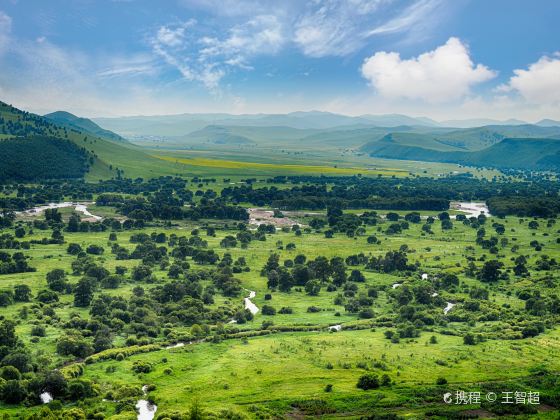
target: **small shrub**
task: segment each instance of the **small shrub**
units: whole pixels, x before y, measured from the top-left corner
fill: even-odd
[[[375,389],[379,388],[380,385],[379,380],[377,375],[369,373],[362,375],[359,379],[356,386],[361,389],[366,390]]]
[[[442,377],[438,377],[436,381],[436,384],[439,385],[446,385],[448,382],[446,378]]]

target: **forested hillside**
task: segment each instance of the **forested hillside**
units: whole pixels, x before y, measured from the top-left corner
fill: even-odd
[[[5,174],[11,174],[9,178],[0,177],[0,182],[13,181],[26,181],[31,179],[21,168],[27,168],[30,156],[39,157],[40,162],[33,162],[33,168],[41,167],[41,178],[71,178],[77,175],[93,180],[105,179],[124,176],[132,177],[170,175],[176,172],[175,165],[155,158],[142,151],[137,147],[126,143],[113,141],[100,138],[76,128],[59,125],[43,117],[20,110],[10,105],[0,102],[0,139],[8,139],[15,138],[28,140],[36,136],[49,138],[49,153],[42,153],[37,156],[37,141],[16,142],[18,153],[11,155],[5,155],[9,162],[5,164]],[[81,155],[73,153],[65,153],[59,157],[53,151],[57,148],[61,150],[69,150],[68,141],[79,150],[83,149],[89,156],[85,174],[82,170],[76,172],[75,168],[83,168]],[[70,175],[61,172],[64,168],[60,162],[66,162],[66,169]],[[9,147],[3,150],[13,150]]]
[[[79,147],[71,141],[52,137],[34,135],[29,137],[7,139],[0,142],[0,180],[33,181],[51,179],[83,178],[95,158],[83,147]]]

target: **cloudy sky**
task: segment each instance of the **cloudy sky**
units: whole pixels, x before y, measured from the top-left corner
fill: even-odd
[[[484,117],[504,119],[515,118],[533,121],[543,118],[560,119],[560,0],[159,0],[0,0],[0,100],[40,113],[62,109],[85,116],[150,115],[190,112],[281,113],[302,110],[322,110],[352,115],[398,113],[442,119]]]

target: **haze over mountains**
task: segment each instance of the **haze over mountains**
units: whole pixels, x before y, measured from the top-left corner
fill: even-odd
[[[471,128],[446,127],[429,119],[395,115],[353,117],[319,112],[299,112],[282,115],[268,115],[193,114],[145,117],[130,117],[92,120],[61,111],[41,117],[0,103],[0,154],[3,162],[0,168],[3,177],[15,180],[32,180],[36,178],[83,177],[102,179],[121,176],[134,176],[147,171],[155,175],[174,174],[177,169],[173,162],[159,159],[154,149],[173,151],[190,150],[237,153],[258,151],[264,158],[272,151],[287,151],[291,153],[315,153],[319,151],[328,157],[348,156],[420,161],[453,163],[471,166],[505,169],[560,170],[560,124],[546,119],[536,124],[495,124]],[[65,168],[76,168],[65,176]]]
[[[474,119],[437,122],[429,118],[408,116],[399,114],[350,116],[315,111],[284,114],[231,115],[225,114],[188,114],[164,116],[131,117],[96,119],[99,124],[143,145],[155,145],[149,141],[158,141],[157,146],[170,149],[227,148],[262,147],[266,148],[279,147],[297,150],[351,150],[355,153],[390,159],[456,163],[473,166],[487,166],[499,168],[554,170],[559,166],[560,122],[552,120],[540,120],[535,125],[514,119],[499,121],[488,119]]]
[[[239,115],[218,113],[214,114],[187,114],[152,116],[138,116],[107,118],[94,118],[93,121],[106,129],[111,130],[125,137],[152,136],[181,136],[210,125],[267,127],[274,126],[282,126],[300,129],[330,129],[340,127],[397,127],[401,126],[470,128],[491,125],[505,125],[509,126],[529,124],[527,122],[515,119],[503,121],[488,119],[478,119],[452,120],[439,122],[426,117],[414,117],[398,114],[349,116],[317,111],[309,112],[294,112],[286,114],[247,114]],[[540,120],[533,125],[542,126],[560,126],[560,122],[552,120]]]

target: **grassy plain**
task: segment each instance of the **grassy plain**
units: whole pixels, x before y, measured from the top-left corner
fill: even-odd
[[[460,287],[454,294],[440,289],[441,307],[435,316],[438,326],[416,338],[395,344],[384,338],[385,327],[353,331],[344,328],[358,323],[356,315],[333,303],[336,292],[321,291],[318,296],[310,296],[296,287],[289,293],[269,291],[259,272],[271,253],[279,253],[281,262],[302,253],[309,259],[322,255],[328,258],[358,254],[381,255],[407,244],[412,262],[418,261],[431,278],[445,272],[458,274],[463,285],[480,285],[478,280],[464,276],[462,272],[466,255],[478,259],[489,253],[475,245],[476,230],[455,221],[452,231],[443,231],[437,221],[432,235],[423,235],[420,224],[413,224],[401,234],[387,235],[384,231],[389,222],[367,228],[364,235],[352,239],[341,233],[328,240],[322,233],[305,233],[301,236],[281,231],[267,237],[267,242],[253,241],[248,248],[221,249],[219,243],[222,238],[236,232],[222,222],[200,221],[148,227],[142,231],[189,236],[191,230],[207,223],[218,227],[216,237],[201,235],[221,256],[228,251],[234,259],[244,256],[251,271],[237,275],[245,289],[257,291],[254,303],[260,308],[265,304],[293,308],[293,314],[262,315],[259,311],[253,320],[242,326],[243,330],[258,330],[265,319],[277,326],[314,326],[319,332],[281,333],[241,340],[226,340],[220,343],[204,343],[128,357],[123,362],[109,361],[86,365],[84,377],[100,384],[101,395],[119,385],[156,385],[150,395],[156,402],[161,413],[171,410],[185,411],[197,400],[207,410],[231,409],[253,418],[311,414],[302,401],[321,400],[320,414],[327,418],[344,413],[357,416],[379,410],[420,419],[428,408],[441,407],[441,395],[447,390],[479,388],[482,383],[513,381],[520,386],[534,367],[543,366],[552,371],[560,370],[560,331],[555,328],[536,338],[517,340],[491,340],[467,348],[462,342],[462,335],[468,330],[484,334],[510,327],[501,320],[476,322],[467,329],[465,323],[449,321],[442,311],[447,301],[457,303],[450,313],[466,313],[461,303],[469,297]],[[509,246],[499,249],[506,262],[517,255],[527,255],[531,267],[540,256],[528,243],[535,239],[543,244],[543,253],[560,260],[560,248],[556,245],[557,229],[542,222],[537,230],[528,228],[528,220],[508,217],[498,221],[505,225]],[[0,276],[0,289],[11,289],[18,284],[27,284],[35,294],[46,287],[45,273],[55,268],[63,268],[69,273],[73,257],[67,254],[65,245],[34,245],[25,253],[36,272]],[[28,321],[19,321],[17,332],[29,348],[48,365],[55,366],[69,359],[56,355],[56,341],[62,332],[57,321],[47,316],[37,320],[31,315]],[[540,272],[532,272],[533,278],[516,278],[490,286],[489,304],[499,312],[505,303],[514,310],[523,310],[525,302],[511,292],[539,287]],[[388,296],[394,283],[407,283],[415,280],[364,270],[366,282],[357,284],[361,293],[373,285],[381,290],[372,307],[376,316],[395,317]],[[132,270],[139,260],[116,260],[109,250],[108,233],[65,233],[65,240],[83,245],[95,244],[105,247],[105,254],[95,259],[112,272],[118,264]],[[392,387],[367,392],[356,389],[356,381],[366,368],[381,375],[387,373],[395,383]],[[64,322],[75,312],[87,319],[89,310],[73,307],[71,295],[63,295],[55,313]],[[156,367],[148,374],[134,374],[130,368],[135,360],[148,361]],[[35,343],[31,342],[30,328],[37,323],[46,324],[47,335]],[[129,281],[116,290],[103,290],[106,294],[130,297],[136,282]],[[29,304],[17,303],[2,309],[2,316],[18,320],[21,309]],[[128,240],[136,231],[117,232],[119,244],[131,251],[136,246]],[[215,305],[242,307],[242,300],[216,296]],[[115,413],[115,402],[95,402],[108,416]],[[106,216],[116,215],[112,208],[92,206],[90,212]],[[324,328],[335,323],[344,326],[340,333],[328,333]],[[25,239],[40,239],[51,232],[36,230]],[[435,387],[435,380],[444,376],[449,383],[448,387]],[[159,283],[167,281],[167,272],[155,269]],[[369,235],[376,235],[382,242],[372,245],[365,241]],[[114,346],[124,346],[124,335],[115,337]],[[16,407],[0,406],[0,411],[16,413]],[[334,385],[331,394],[323,391],[327,384]],[[308,306],[320,307],[320,312],[308,312]],[[296,244],[293,251],[284,250],[288,243]],[[516,254],[510,250],[512,243],[520,246]],[[428,343],[431,335],[436,336],[437,344]],[[80,277],[69,275],[70,282],[75,283]],[[555,289],[542,289],[544,293],[554,293]],[[140,284],[148,290],[155,284]],[[192,265],[195,270],[209,267]],[[271,292],[272,300],[263,299]],[[189,331],[178,327],[177,333]]]

